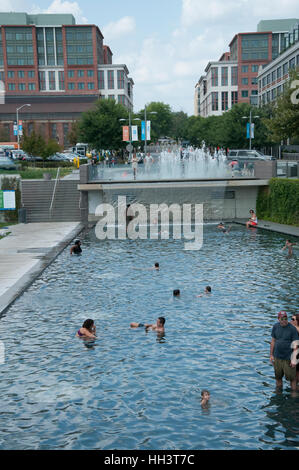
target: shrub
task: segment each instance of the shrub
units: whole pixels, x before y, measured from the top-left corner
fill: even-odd
[[[290,180],[290,179],[272,178],[269,183],[269,188],[260,188],[257,200],[257,216],[262,219],[278,223],[299,226],[299,179]]]

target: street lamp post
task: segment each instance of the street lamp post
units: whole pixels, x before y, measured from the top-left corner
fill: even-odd
[[[20,147],[19,144],[19,119],[18,121],[19,114],[19,110],[23,108],[24,107],[28,106],[31,107],[31,104],[25,104],[23,105],[18,108],[16,108],[16,112],[17,126],[17,139],[18,151]]]
[[[131,123],[132,119],[131,118],[131,111],[129,108],[129,141],[130,149],[133,147],[132,146],[132,140]],[[132,151],[130,150],[129,153],[129,158],[131,161],[131,153]],[[118,120],[121,121],[126,121],[126,119],[122,118]],[[139,118],[135,118],[132,120],[140,120]]]
[[[249,130],[249,148],[251,151],[252,137],[251,131],[252,121],[252,110],[250,110],[249,121],[250,125]],[[248,116],[243,116],[242,119],[248,119]],[[259,116],[257,115],[255,115],[254,118],[259,118]]]

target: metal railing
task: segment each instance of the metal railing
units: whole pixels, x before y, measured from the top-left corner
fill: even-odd
[[[59,178],[60,172],[60,166],[57,170],[56,178],[53,191],[52,198],[49,210],[50,219],[52,216],[52,212],[54,200],[56,192],[56,190]]]

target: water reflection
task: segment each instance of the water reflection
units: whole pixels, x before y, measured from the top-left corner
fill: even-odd
[[[265,423],[265,438],[261,439],[263,442],[275,441],[282,446],[290,447],[299,446],[299,392],[291,392],[290,390],[287,392],[278,392],[270,398],[269,404],[261,408],[264,412],[269,421]]]

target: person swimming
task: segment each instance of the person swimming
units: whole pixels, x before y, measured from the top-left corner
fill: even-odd
[[[293,246],[296,246],[296,243],[293,243],[289,241],[291,240],[286,240],[285,246],[281,249],[284,250],[287,248],[288,248],[288,256],[289,258],[293,256]]]
[[[207,407],[209,405],[210,393],[208,390],[202,390],[201,395],[201,406],[203,407]]]
[[[173,296],[178,297],[180,296],[180,290],[179,289],[175,289],[174,291],[173,289]]]
[[[211,286],[206,286],[203,294],[198,295],[197,297],[203,297],[205,295],[211,294]]]
[[[82,338],[96,338],[96,327],[94,323],[94,320],[90,319],[86,319],[88,320],[85,320],[81,328],[77,331],[76,336]]]
[[[81,242],[80,240],[76,240],[73,246],[71,247],[70,252],[71,256],[74,252],[74,254],[81,254],[82,252],[81,246]]]
[[[130,325],[131,328],[135,328],[144,327],[147,332],[150,328],[151,329],[159,333],[164,333],[164,327],[165,321],[166,321],[164,317],[159,317],[156,322],[155,324],[146,324],[134,322],[133,321]]]

